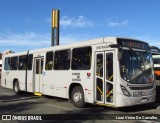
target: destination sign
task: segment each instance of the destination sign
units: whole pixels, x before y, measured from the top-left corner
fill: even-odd
[[[117,42],[120,46],[125,47],[135,48],[139,49],[150,50],[149,45],[147,43],[135,40],[123,39],[117,39]]]

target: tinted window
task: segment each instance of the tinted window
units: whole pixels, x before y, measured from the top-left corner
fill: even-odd
[[[91,47],[86,47],[84,48],[77,48],[73,49],[72,62],[72,69],[75,70],[89,70],[91,66],[91,56],[92,56],[91,52],[92,54]]]
[[[28,70],[32,70],[32,64],[33,58],[33,54],[29,54],[28,57]]]
[[[100,77],[103,77],[103,54],[97,54],[96,60],[97,58],[97,64],[96,65],[97,67],[96,71],[96,75]]]
[[[10,63],[11,67],[10,65],[10,70],[17,70],[18,62],[18,57],[17,56],[15,57],[11,57],[11,61]]]
[[[55,52],[54,67],[55,70],[68,70],[70,67],[70,50],[65,50],[61,51],[57,51]]]
[[[8,57],[9,58],[5,58],[4,70],[9,70],[10,68],[10,58]]]
[[[24,56],[19,56],[19,65],[18,69],[21,70],[26,70],[27,68],[27,55],[22,55]]]
[[[48,70],[52,70],[53,66],[53,52],[47,52],[46,55],[46,62],[45,69]]]

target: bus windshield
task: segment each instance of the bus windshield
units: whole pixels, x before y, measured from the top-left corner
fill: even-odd
[[[123,53],[119,61],[120,63],[120,73],[122,78],[126,81],[132,84],[145,84],[153,82],[153,65],[151,53],[147,52],[137,51],[135,51],[131,49],[132,50],[128,50],[118,51]]]

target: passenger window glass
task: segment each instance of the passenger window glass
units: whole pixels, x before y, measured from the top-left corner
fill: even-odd
[[[70,68],[70,52],[72,51],[68,50],[63,50],[61,51],[57,51],[55,52],[54,65],[54,69],[57,70],[69,70]]]
[[[17,70],[18,62],[18,57],[17,56],[15,57],[11,57],[11,65],[10,70]]]
[[[91,49],[92,51],[91,47],[85,47],[83,48],[77,48],[73,49],[72,62],[72,69],[75,70],[89,70],[91,67],[91,63],[92,53]]]
[[[21,70],[26,70],[27,68],[27,55],[22,55],[24,56],[19,56],[19,65],[18,69]]]
[[[103,54],[97,54],[97,68],[96,72],[97,76],[102,77],[103,77]]]
[[[40,74],[40,59],[36,59],[36,74]]]
[[[44,58],[42,58],[41,61],[41,72],[39,73],[43,74],[43,70]]]
[[[29,54],[28,57],[28,70],[32,70],[32,66],[33,58],[33,54]]]
[[[52,70],[53,66],[53,52],[47,52],[46,55],[46,62],[45,69],[48,70]]]
[[[42,59],[36,59],[36,74],[43,74],[43,68],[44,58],[40,58]]]
[[[113,53],[106,53],[106,79],[110,81],[113,81]]]
[[[10,68],[10,57],[6,58],[5,59],[4,70],[9,70]]]

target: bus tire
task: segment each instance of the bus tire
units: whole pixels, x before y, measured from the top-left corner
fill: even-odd
[[[14,91],[16,95],[19,95],[20,93],[19,84],[17,79],[14,83],[13,88]]]
[[[77,86],[73,88],[71,95],[71,101],[75,107],[81,108],[85,107],[84,94],[83,90],[81,86]]]

